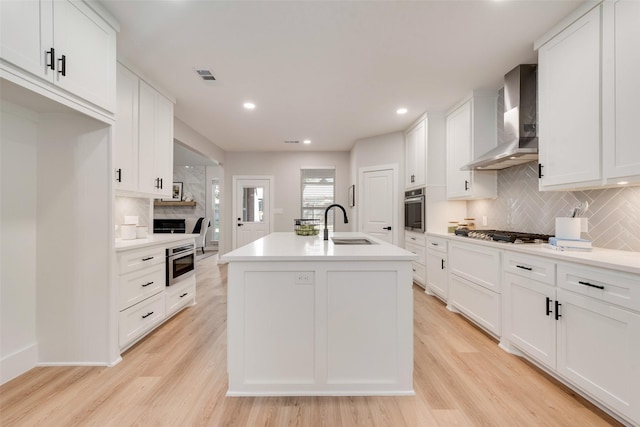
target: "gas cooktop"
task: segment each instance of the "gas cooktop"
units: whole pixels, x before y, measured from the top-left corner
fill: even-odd
[[[509,243],[514,243],[518,244],[523,243],[546,243],[552,236],[541,234],[523,232],[496,230],[478,230],[460,229],[455,231],[455,235],[477,239],[484,240],[490,240]]]

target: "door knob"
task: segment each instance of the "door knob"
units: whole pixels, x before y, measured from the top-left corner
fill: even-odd
[[[386,227],[383,227],[383,229],[391,231],[389,230],[392,230],[392,227],[390,226]]]
[[[238,222],[237,226],[240,227],[244,225],[245,224],[239,223]]]

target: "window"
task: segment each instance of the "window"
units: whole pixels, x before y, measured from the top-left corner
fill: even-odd
[[[324,223],[324,212],[327,207],[334,203],[335,183],[335,168],[301,168],[301,218],[306,219],[317,219],[320,223]],[[328,228],[333,230],[333,210],[328,217]]]

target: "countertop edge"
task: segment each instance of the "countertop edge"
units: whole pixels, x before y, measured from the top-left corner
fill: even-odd
[[[451,241],[480,245],[492,248],[506,250],[535,256],[539,256],[552,259],[561,262],[572,262],[582,264],[586,266],[603,268],[640,275],[640,252],[625,251],[594,247],[592,252],[570,251],[558,251],[551,249],[545,248],[540,244],[513,244],[490,241],[485,241],[443,233],[427,232],[427,238],[430,236],[447,239]],[[594,258],[603,255],[608,255],[612,258],[617,258],[619,262]],[[634,261],[619,261],[625,258]]]
[[[152,246],[175,243],[180,241],[191,240],[195,239],[199,234],[186,234],[178,233],[176,234],[153,234],[143,239],[138,239],[124,240],[119,238],[115,240],[115,251],[118,252],[139,249]]]

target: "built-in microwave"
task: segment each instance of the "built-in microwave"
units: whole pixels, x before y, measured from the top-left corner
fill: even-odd
[[[414,190],[406,191],[404,201],[404,218],[405,230],[424,233],[425,229],[425,188],[420,188]]]
[[[166,275],[166,286],[170,286],[194,274],[195,272],[195,243],[190,243],[188,244],[167,248],[166,252],[167,256]]]

